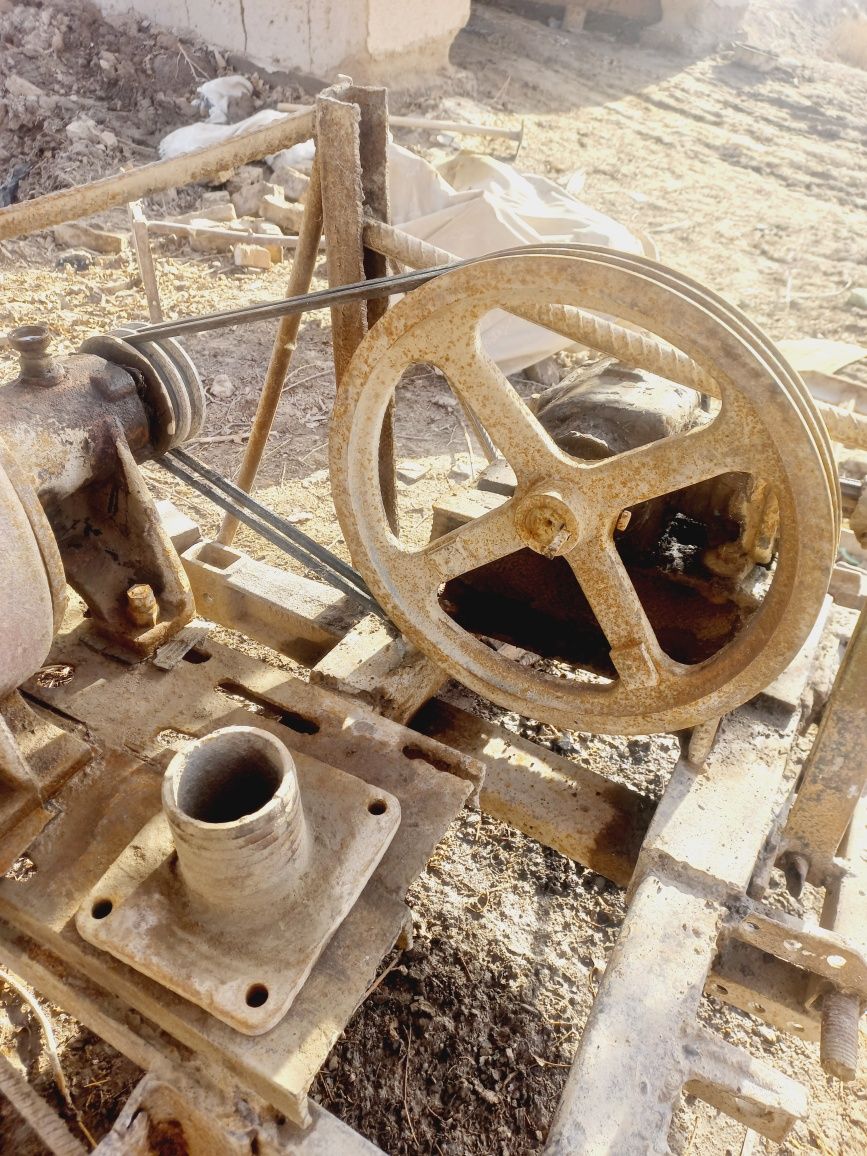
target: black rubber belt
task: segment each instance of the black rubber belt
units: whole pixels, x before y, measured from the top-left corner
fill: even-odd
[[[217,473],[182,450],[175,449],[157,461],[165,470],[238,519],[272,544],[321,576],[331,585],[383,620],[388,621],[384,612],[374,600],[365,582],[352,567],[283,518],[273,512]]]

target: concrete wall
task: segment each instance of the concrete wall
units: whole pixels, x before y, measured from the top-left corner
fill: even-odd
[[[470,0],[96,0],[105,12],[135,11],[176,31],[192,31],[214,47],[241,53],[268,68],[296,69],[330,81],[341,71],[360,83],[369,80],[398,80],[438,70],[447,64],[449,46],[470,15]]]

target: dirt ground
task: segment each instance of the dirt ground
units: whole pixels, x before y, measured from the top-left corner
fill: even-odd
[[[655,238],[663,261],[682,269],[742,307],[774,338],[823,337],[867,344],[867,313],[848,304],[851,288],[867,285],[867,74],[833,59],[830,46],[838,5],[820,0],[755,0],[744,38],[781,56],[771,73],[758,73],[734,64],[728,50],[693,60],[598,32],[572,34],[479,4],[452,52],[455,73],[420,92],[392,95],[392,110],[526,127],[518,168],[564,182],[578,169],[586,175],[583,200]],[[415,940],[353,1019],[314,1087],[318,1101],[391,1153],[522,1153],[540,1151],[604,965],[625,912],[622,891],[488,817],[469,812],[456,822],[408,898],[415,914]],[[19,196],[30,196],[153,158],[159,136],[196,118],[190,102],[196,82],[228,69],[219,55],[131,17],[110,25],[88,10],[0,2],[0,81],[16,75],[41,89],[46,101],[0,96],[0,189],[19,179]],[[671,1150],[684,1156],[753,1152],[847,1156],[867,1151],[867,1082],[828,1082],[818,1068],[816,1049],[707,1000],[705,1016],[725,1037],[809,1085],[810,1115],[781,1147],[752,1137],[717,1111],[687,1098],[672,1129]],[[18,324],[48,320],[66,352],[87,336],[147,313],[130,252],[74,268],[49,235],[0,243],[0,335]],[[326,314],[313,314],[304,326],[260,479],[259,495],[333,550],[345,550],[331,508],[327,472],[327,423],[334,386]],[[238,464],[272,340],[273,326],[262,324],[191,338],[187,344],[211,393],[207,422],[194,452],[229,475]],[[417,538],[425,535],[430,498],[461,485],[480,456],[469,444],[452,398],[443,384],[430,379],[400,403],[397,429],[400,455],[430,467],[422,482],[401,487],[401,511]],[[167,317],[201,313],[282,295],[287,269],[238,274],[222,257],[194,253],[178,242],[154,244]],[[94,1136],[103,1135],[138,1075],[135,1067],[54,1008],[61,1057],[76,1105]],[[508,714],[504,724],[657,798],[676,757],[673,738],[623,739],[561,733]],[[0,1045],[61,1110],[31,1016],[6,992]],[[209,533],[218,525],[214,510],[154,466],[147,469],[156,494],[174,497]],[[5,1105],[0,1105],[0,1150],[34,1156],[43,1150]],[[304,98],[287,78],[257,79],[256,104]],[[148,205],[153,216],[194,206],[202,189],[159,195]],[[64,127],[83,112],[107,135],[81,149]],[[451,146],[403,132],[400,141],[439,156]],[[274,561],[265,544],[242,532],[240,548]],[[0,345],[0,381],[11,377],[12,355]],[[123,229],[125,214],[113,211],[101,223]],[[472,697],[453,687],[456,702]]]

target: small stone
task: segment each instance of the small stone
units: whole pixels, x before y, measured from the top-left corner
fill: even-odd
[[[274,264],[280,263],[285,255],[283,245],[276,241],[272,244],[263,239],[263,235],[282,239],[284,235],[281,229],[275,223],[252,217],[245,217],[229,224],[229,228],[243,234],[258,234],[256,240],[250,243],[260,244],[267,249]],[[244,240],[243,236],[239,239]]]
[[[245,186],[262,182],[264,178],[262,166],[250,164],[240,166],[232,175],[227,182],[227,190],[232,197]]]
[[[867,310],[867,287],[857,287],[850,292],[847,301],[847,305],[860,310]]]
[[[233,247],[233,260],[236,267],[264,270],[269,270],[272,265],[271,256],[267,248],[258,245],[240,244]]]
[[[397,464],[396,469],[396,475],[398,479],[409,485],[415,484],[430,472],[430,466],[416,461],[402,461]]]
[[[126,239],[122,234],[94,228],[79,222],[70,222],[56,226],[53,231],[55,242],[64,248],[83,249],[105,254],[120,254],[126,246]]]
[[[212,222],[230,222],[236,219],[235,207],[228,201],[206,205],[199,209],[170,219],[177,223],[189,224],[204,220]]]
[[[297,525],[303,524],[312,520],[314,516],[312,512],[299,510],[289,514],[286,519],[290,524]]]
[[[70,141],[77,143],[97,145],[103,143],[101,137],[102,131],[93,119],[82,114],[70,121],[66,128],[66,134]]]
[[[283,193],[286,200],[295,202],[300,201],[306,192],[310,182],[310,178],[288,165],[278,164],[272,171],[272,181]]]
[[[527,367],[517,376],[544,386],[549,387],[558,383],[560,378],[560,367],[554,357],[548,357],[539,362]]]
[[[118,58],[114,53],[104,50],[100,52],[98,60],[99,67],[107,77],[111,78],[117,75],[118,71]]]
[[[214,236],[213,222],[206,219],[198,219],[190,222],[191,227],[196,231],[188,235],[189,244],[196,252],[228,252],[234,244],[230,238],[219,236]]]
[[[257,182],[244,185],[233,194],[231,200],[238,217],[254,217],[260,215],[260,208],[266,185],[262,179]]]
[[[286,232],[298,234],[303,218],[303,208],[297,205],[288,203],[282,193],[277,194],[267,194],[262,199],[260,210],[263,217],[279,225]]]
[[[228,204],[230,200],[229,190],[223,189],[211,190],[207,191],[202,194],[201,202],[203,208],[210,208]]]
[[[24,78],[12,73],[5,81],[5,86],[6,90],[10,95],[21,97],[27,99],[34,99],[42,97],[45,95],[42,90]]]
[[[220,399],[226,399],[234,395],[236,388],[231,379],[225,374],[219,374],[214,377],[210,387],[210,392],[213,397]]]
[[[56,262],[56,267],[59,269],[65,268],[79,272],[86,270],[94,264],[94,259],[92,255],[82,250],[71,250],[61,255]]]

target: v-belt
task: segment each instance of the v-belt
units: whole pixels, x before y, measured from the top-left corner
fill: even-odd
[[[368,611],[387,621],[387,616],[375,601],[364,581],[351,566],[286,520],[263,505],[229,481],[182,450],[174,449],[158,460],[159,464],[174,476],[238,519],[272,544],[318,574]]]

